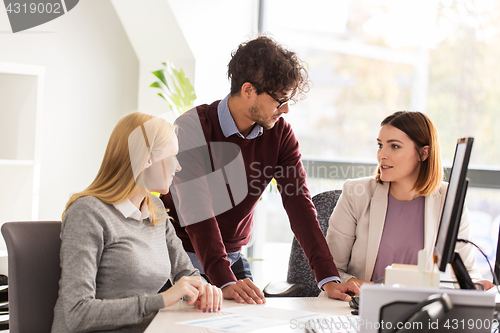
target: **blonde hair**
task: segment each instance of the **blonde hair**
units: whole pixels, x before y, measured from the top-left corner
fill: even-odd
[[[417,179],[412,189],[419,193],[422,196],[427,196],[436,190],[440,185],[443,180],[444,175],[442,166],[438,132],[431,120],[425,114],[416,111],[412,112],[408,111],[398,111],[387,117],[381,122],[381,126],[390,125],[404,132],[414,143],[417,150],[425,146],[429,146],[428,158],[421,162],[420,171]],[[380,165],[378,165],[376,171],[376,179],[379,183],[383,183],[380,177]]]
[[[70,205],[79,198],[86,196],[93,196],[109,204],[118,203],[128,198],[140,189],[142,174],[148,160],[154,152],[163,149],[176,131],[176,127],[163,119],[142,113],[136,112],[122,118],[115,127],[111,135],[99,170],[93,182],[84,190],[71,196],[62,215],[63,217]],[[155,216],[159,212],[152,201],[151,194],[144,198],[151,215],[153,225],[159,222]]]

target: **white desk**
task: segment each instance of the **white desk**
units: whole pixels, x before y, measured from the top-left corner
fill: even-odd
[[[228,300],[223,300],[223,306],[220,312],[214,313],[204,313],[189,306],[184,301],[180,301],[176,304],[160,311],[144,333],[189,332],[223,332],[223,331],[181,324],[179,322],[194,320],[208,319],[223,316],[232,310],[238,313],[250,316],[269,317],[286,321],[282,326],[276,326],[265,329],[260,329],[252,332],[305,332],[304,328],[300,329],[298,322],[304,322],[313,317],[313,314],[341,315],[350,314],[352,309],[349,307],[348,303],[327,298],[323,293],[318,298],[267,298],[266,304],[262,305],[257,305],[241,304]],[[294,316],[303,317],[298,318]]]

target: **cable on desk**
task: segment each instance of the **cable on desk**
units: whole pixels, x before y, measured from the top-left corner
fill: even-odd
[[[456,280],[441,280],[438,282],[443,283],[445,283],[457,285],[460,283]],[[485,288],[483,284],[479,282],[475,282],[474,285],[475,285],[477,290],[485,290]],[[449,288],[452,289],[454,288]]]
[[[497,277],[486,254],[482,251],[482,249],[473,242],[465,239],[457,239],[457,242],[461,242],[471,244],[477,248],[485,258],[489,266],[493,279],[493,281],[496,286],[498,293],[500,293],[500,291],[499,282]]]

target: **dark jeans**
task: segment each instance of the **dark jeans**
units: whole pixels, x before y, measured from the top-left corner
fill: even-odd
[[[253,281],[253,279],[250,268],[250,264],[246,257],[245,257],[241,254],[240,258],[231,266],[231,269],[238,280],[242,280],[243,279],[248,278]],[[168,289],[169,289],[172,285],[169,279],[167,282],[162,288],[159,292],[162,292]],[[208,277],[204,274],[200,275],[208,282],[211,283]]]
[[[246,278],[248,278],[253,281],[252,273],[251,272],[250,268],[250,264],[246,257],[241,254],[239,259],[231,266],[231,269],[238,280],[242,280]],[[208,277],[204,274],[202,274],[203,277],[210,283],[211,283]]]

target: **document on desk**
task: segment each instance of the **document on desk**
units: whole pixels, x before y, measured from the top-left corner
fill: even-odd
[[[278,308],[253,306],[252,305],[248,306],[240,306],[228,308],[223,311],[238,314],[242,314],[261,317],[274,318],[285,320],[288,322],[293,319],[299,320],[300,319],[309,319],[315,316],[321,315],[319,313],[304,311]]]
[[[263,317],[259,317],[226,313],[221,312],[219,316],[202,319],[179,322],[176,324],[181,324],[225,331],[240,332],[251,331],[270,327],[284,325],[288,323],[286,320],[276,319]]]
[[[304,311],[254,306],[238,306],[225,309],[219,313],[220,316],[182,322],[177,323],[182,324],[207,328],[239,332],[251,331],[266,328],[290,324],[291,320],[304,321],[319,315],[319,313]]]

